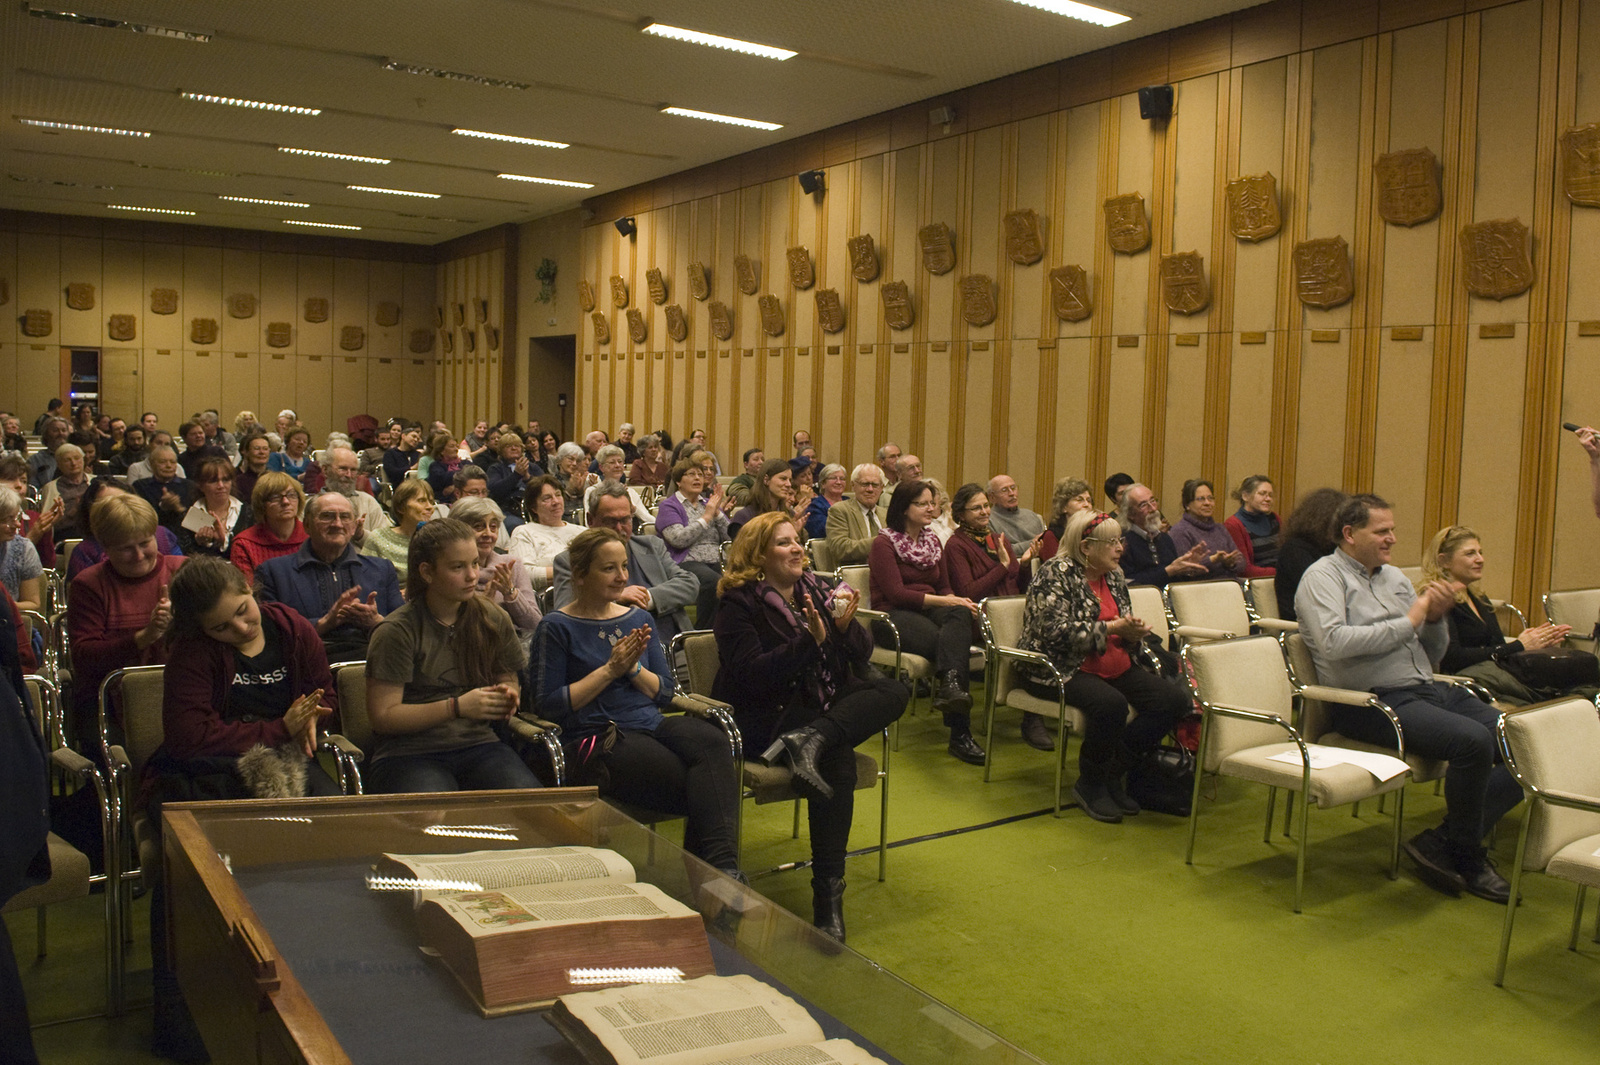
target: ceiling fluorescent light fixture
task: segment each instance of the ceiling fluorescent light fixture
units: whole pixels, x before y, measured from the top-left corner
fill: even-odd
[[[570,147],[568,143],[549,140],[459,128],[455,128],[450,131],[454,134],[478,138],[556,149],[564,149]]]
[[[195,216],[197,212],[189,210],[154,208],[156,207],[115,204],[108,204],[105,206],[109,209],[182,216]]]
[[[218,199],[225,201],[282,207],[299,208],[310,208],[310,203],[275,199],[224,195],[219,195]]]
[[[795,51],[653,22],[642,27],[642,32],[660,37],[758,56],[779,61],[785,61],[797,55]]]
[[[202,102],[284,113],[314,116],[320,115],[320,109],[239,98],[220,96],[179,90],[179,94],[182,99],[198,102]]]
[[[393,59],[386,58],[382,64],[384,69],[417,75],[464,82],[481,86],[522,90],[530,89],[530,84],[505,79],[435,67],[406,63]]]
[[[380,165],[388,165],[392,160],[385,158],[314,150],[292,147],[279,146],[278,150],[285,153],[320,158],[359,162]]]
[[[339,224],[299,220],[283,219],[283,224],[351,231],[360,231],[363,227],[355,225]]]
[[[151,132],[145,131],[62,122],[30,118],[17,117],[18,122],[25,125],[44,129],[96,133],[147,138],[152,136]]]
[[[1018,3],[1057,14],[1105,27],[1111,27],[1130,21],[1130,17],[1086,4],[1074,2],[1074,0],[1013,0]]]
[[[590,189],[595,186],[591,183],[541,177],[504,173],[496,175],[502,179],[577,188]]]
[[[674,106],[661,107],[662,113],[727,124],[771,131],[781,129],[782,124],[700,111]]]
[[[440,199],[442,194],[386,188],[356,185],[347,185],[346,188],[350,190],[428,199]]]
[[[136,23],[112,18],[84,15],[73,12],[34,8],[30,7],[27,14],[37,18],[93,26],[101,28],[126,29],[138,33],[197,43],[208,43],[213,35],[208,32],[179,29],[148,24]]]

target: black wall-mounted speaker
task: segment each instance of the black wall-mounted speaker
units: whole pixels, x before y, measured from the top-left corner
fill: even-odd
[[[1147,120],[1167,120],[1173,115],[1174,93],[1172,85],[1161,85],[1139,88],[1138,94],[1140,117]]]

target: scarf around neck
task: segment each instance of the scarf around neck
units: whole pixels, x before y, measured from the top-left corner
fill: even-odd
[[[921,568],[935,568],[942,553],[942,545],[931,526],[925,526],[918,538],[914,540],[905,534],[886,527],[881,534],[888,537],[897,557],[902,561]]]

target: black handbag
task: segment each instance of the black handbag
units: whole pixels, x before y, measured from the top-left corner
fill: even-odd
[[[1576,649],[1563,647],[1548,647],[1511,653],[1499,661],[1502,667],[1519,681],[1531,688],[1542,690],[1564,690],[1572,688],[1600,686],[1600,660],[1593,654]]]

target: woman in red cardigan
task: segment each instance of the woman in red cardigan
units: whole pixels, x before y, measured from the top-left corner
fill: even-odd
[[[235,536],[229,552],[229,561],[243,573],[247,584],[254,584],[253,575],[256,568],[270,559],[294,553],[307,538],[307,533],[300,519],[306,497],[300,482],[289,474],[273,471],[261,475],[253,488],[250,503],[257,522]]]
[[[950,731],[948,752],[957,759],[975,765],[985,764],[985,751],[973,740],[970,729],[969,654],[972,621],[977,615],[977,604],[951,588],[944,550],[931,524],[936,512],[934,492],[925,480],[899,483],[892,495],[886,517],[886,527],[873,541],[869,551],[870,586],[873,609],[888,613],[899,633],[902,650],[932,660],[937,681],[933,702]],[[879,643],[888,644],[893,641],[886,631],[878,631]]]

